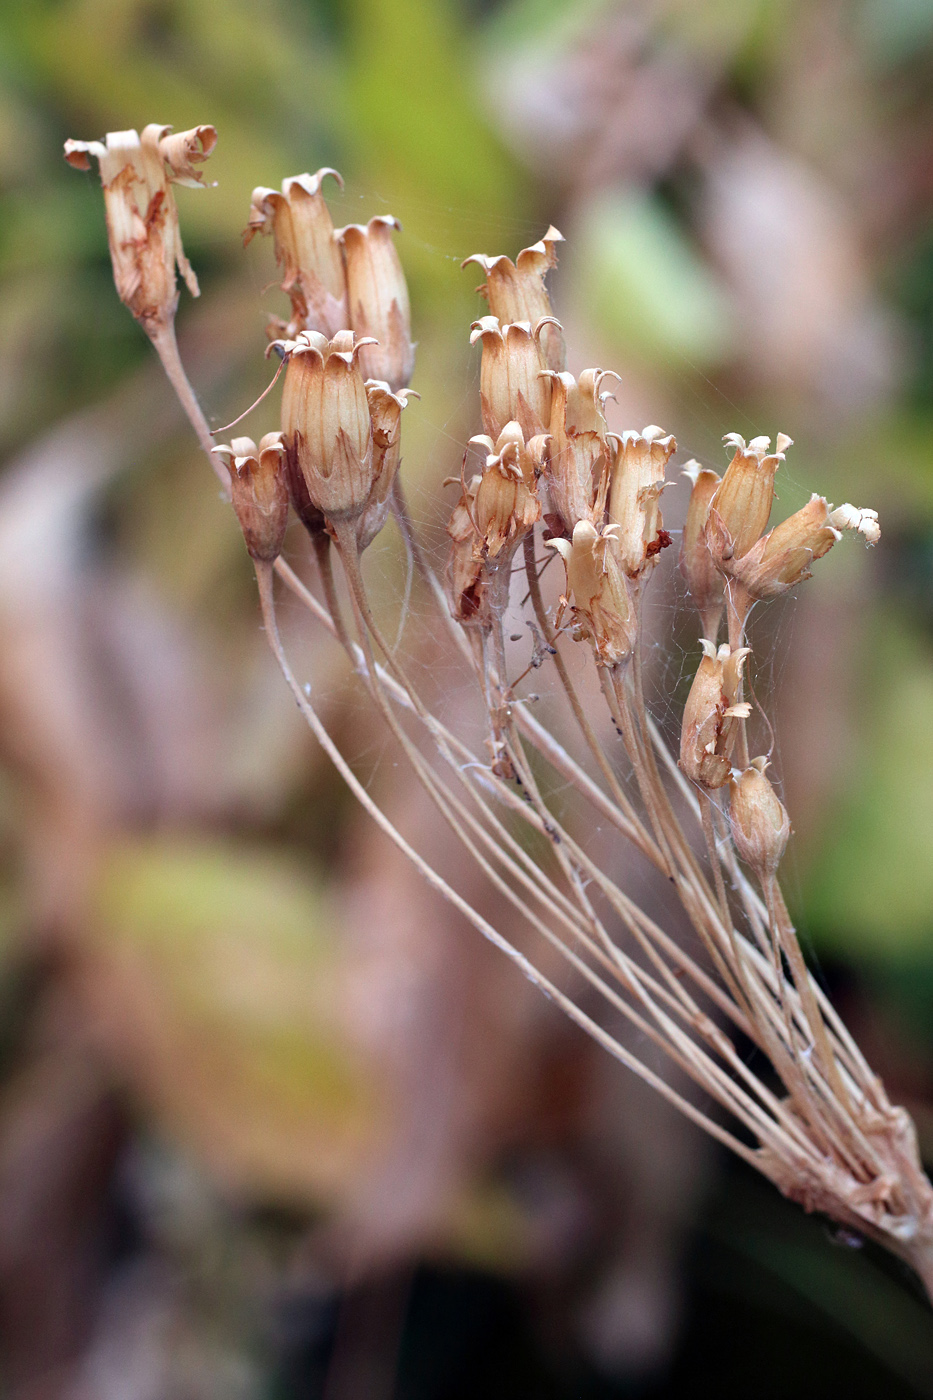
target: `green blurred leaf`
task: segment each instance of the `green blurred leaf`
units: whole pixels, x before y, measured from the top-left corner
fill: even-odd
[[[633,191],[605,194],[587,206],[575,235],[572,279],[582,305],[595,324],[624,347],[628,355],[661,364],[686,359],[699,366],[712,366],[726,351],[730,327],[729,307],[725,293],[662,201],[653,195]]]

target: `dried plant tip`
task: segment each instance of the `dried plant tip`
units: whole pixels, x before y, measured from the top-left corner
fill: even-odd
[[[777,451],[770,453],[770,439],[766,437],[753,438],[748,444],[737,434],[727,434],[724,441],[735,450],[732,460],[710,502],[709,517],[714,526],[707,531],[707,541],[714,559],[719,566],[728,565],[733,557],[740,558],[750,550],[766,529],[774,497],[774,475],[792,441],[785,433],[777,436]]]
[[[495,441],[509,422],[518,422],[526,439],[546,432],[551,410],[551,386],[536,339],[541,324],[533,330],[529,322],[520,322],[501,325],[494,315],[483,317],[471,327],[470,343],[482,342],[481,381],[481,400],[483,424],[486,433]]]
[[[747,769],[730,782],[729,820],[735,846],[739,855],[755,873],[763,885],[769,882],[775,874],[785,851],[791,829],[788,815],[764,772],[768,762],[763,756],[753,760]]]
[[[588,519],[576,523],[571,541],[557,538],[546,543],[560,553],[565,565],[568,591],[576,624],[576,640],[591,640],[598,665],[609,667],[619,665],[631,655],[637,635],[637,620],[617,552],[616,527],[611,526],[600,532]]]
[[[446,573],[446,587],[452,615],[462,625],[486,629],[491,623],[488,596],[488,575],[485,561],[482,556],[482,542],[474,523],[474,504],[481,480],[480,475],[475,475],[465,487],[448,523],[447,532],[452,542]]]
[[[582,371],[578,381],[568,372],[548,374],[552,385],[549,443],[545,473],[550,509],[546,519],[553,533],[570,537],[580,519],[601,525],[608,487],[609,437],[603,405],[609,394],[601,387],[607,378],[618,378],[613,372],[594,368]]]
[[[405,388],[394,394],[386,381],[368,380],[365,385],[373,431],[373,484],[366,505],[357,525],[357,535],[360,552],[364,551],[383,528],[388,516],[391,492],[400,461],[401,431],[401,414],[411,397],[420,398],[418,394]]]
[[[630,578],[637,578],[655,563],[661,550],[670,544],[670,535],[664,530],[659,505],[660,496],[665,486],[665,468],[676,447],[675,438],[652,424],[639,433],[630,430],[619,437],[610,434],[609,443],[615,446],[615,456],[609,468],[608,523],[618,526],[619,555],[623,570]]]
[[[329,174],[343,187],[342,178],[336,170],[324,167],[312,175],[306,173],[284,180],[280,191],[260,186],[253,190],[248,224],[243,236],[245,245],[258,233],[273,235],[276,261],[282,274],[281,288],[291,299],[293,319],[290,329],[293,335],[306,330],[320,332],[330,337],[350,326],[343,256],[336,238],[331,215],[321,192],[323,180]]]
[[[366,389],[357,359],[364,342],[356,339],[351,331],[343,331],[330,340],[317,332],[303,332],[295,341],[273,342],[272,347],[288,359],[282,402],[282,434],[291,465],[301,471],[311,503],[331,521],[358,518],[367,506],[374,480],[372,423]]]
[[[482,554],[494,559],[506,545],[515,544],[534,526],[541,514],[536,485],[547,443],[546,437],[539,435],[526,444],[520,425],[516,422],[507,423],[495,444],[488,435],[472,437],[470,444],[484,450],[485,466],[473,503],[473,515]]]
[[[693,485],[683,530],[679,565],[694,604],[701,617],[703,636],[715,642],[718,635],[723,606],[724,592],[723,576],[714,564],[705,535],[705,530],[711,500],[720,483],[720,478],[716,472],[702,467],[693,459],[685,465],[683,471]]]
[[[841,537],[841,531],[846,528],[862,533],[871,544],[881,537],[876,512],[845,505],[833,511],[824,498],[814,494],[808,504],[775,527],[742,558],[734,560],[729,571],[742,585],[751,599],[764,599],[782,594],[811,575],[810,565],[828,552]]]
[[[724,786],[731,774],[731,757],[740,724],[750,714],[750,705],[738,700],[743,666],[750,651],[744,647],[732,652],[727,644],[717,650],[713,642],[703,638],[701,643],[703,652],[685,707],[682,721],[679,766],[690,779],[706,789],[714,790]]]
[[[216,129],[205,125],[172,136],[172,127],[150,123],[140,135],[134,130],[108,133],[103,142],[65,141],[65,159],[77,169],[90,169],[90,156],[97,158],[104,196],[107,232],[117,294],[151,337],[173,321],[178,301],[176,266],[193,296],[199,295],[198,281],[183,251],[172,185],[176,183],[195,188],[203,187],[202,175],[195,167],[207,159],[216,144]]]
[[[285,467],[285,449],[280,432],[264,435],[258,446],[251,438],[234,438],[230,445],[217,446],[212,450],[225,464],[230,474],[232,503],[243,533],[248,551],[254,560],[272,562],[280,553],[287,524],[289,496]]]
[[[545,284],[546,274],[558,263],[554,246],[564,238],[552,225],[540,241],[521,251],[514,264],[507,256],[473,255],[464,260],[463,267],[476,263],[486,274],[486,283],[478,289],[486,298],[492,315],[498,318],[501,326],[524,321],[534,326],[542,319],[552,317],[550,299]],[[558,372],[564,369],[565,355],[562,331],[558,322],[551,320],[542,330],[540,344],[545,367]]]
[[[395,393],[409,384],[414,368],[414,346],[411,339],[410,305],[407,285],[392,234],[402,226],[391,216],[376,216],[366,225],[351,224],[337,231],[336,236],[345,253],[350,326],[359,337],[374,337],[378,344],[369,346],[362,352],[361,365],[365,377],[387,382]]]
[[[880,539],[881,533],[877,512],[867,508],[857,508],[846,502],[841,506],[830,511],[828,518],[829,524],[839,530],[848,529],[862,534],[868,544],[873,547]]]

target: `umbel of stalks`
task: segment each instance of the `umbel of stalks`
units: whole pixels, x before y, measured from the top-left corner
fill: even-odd
[[[173,187],[178,184],[200,189],[204,179],[198,168],[210,155],[216,144],[216,130],[207,124],[173,135],[171,126],[149,124],[140,135],[134,130],[110,133],[101,141],[66,141],[65,157],[72,166],[88,171],[92,155],[97,160],[104,194],[107,232],[117,294],[151,337],[173,322],[178,301],[176,266],[193,296],[199,296],[198,281],[183,251]]]
[[[474,677],[487,735],[484,751],[432,710],[373,617],[358,552],[383,522],[390,497],[430,601],[444,598],[398,490],[399,436],[411,352],[403,292],[385,219],[334,235],[317,175],[254,195],[250,229],[273,233],[294,327],[275,349],[286,359],[281,438],[237,439],[217,452],[256,571],[267,637],[302,715],[361,804],[431,885],[598,1043],[793,1199],[879,1241],[916,1268],[933,1298],[933,1188],[922,1170],[911,1120],[894,1104],[807,968],[777,879],[791,823],[760,758],[749,759],[752,710],[742,693],[746,622],[752,605],[793,589],[848,529],[874,544],[879,532],[875,513],[846,504],[835,510],[820,496],[769,531],[775,475],[791,440],[726,438],[733,456],[722,477],[694,465],[681,566],[703,626],[702,657],[684,710],[678,768],[648,707],[638,610],[667,543],[659,505],[676,445],[661,429],[609,433],[601,370],[568,376],[545,285],[558,236],[553,230],[515,260],[480,255],[490,312],[473,327],[483,345],[481,471],[464,480],[448,529],[447,600],[438,604],[431,640],[454,648]],[[409,843],[379,806],[331,737],[289,664],[277,628],[273,572],[346,648],[354,669],[438,813],[532,940],[539,939],[572,970],[571,991],[510,939]],[[173,139],[160,127],[68,149],[71,159],[101,159],[117,288],[150,333],[175,311],[174,267],[180,252],[170,186],[213,144],[211,127]],[[598,863],[587,839],[591,820],[634,846],[680,901],[696,936],[690,947],[675,939]],[[321,599],[299,582],[280,555],[287,492],[314,536]],[[570,735],[549,730],[520,691],[528,669],[559,692]],[[526,596],[531,654],[519,675],[511,674],[504,618]],[[204,446],[211,435],[182,371],[159,351]],[[559,601],[545,595],[542,538],[564,560],[565,590]],[[353,609],[354,631],[343,618],[328,545],[335,535]],[[691,1099],[658,1072],[655,1051],[662,1051],[698,1092]],[[576,675],[588,661],[598,669],[600,686],[581,691]],[[774,1072],[760,1077],[744,1052],[751,1044]],[[373,380],[363,356],[378,352],[383,373]],[[721,604],[726,603],[729,642],[719,645]],[[616,1037],[617,1018],[628,1020],[635,1036]],[[513,566],[521,544],[525,577]],[[615,727],[600,723],[602,701]]]

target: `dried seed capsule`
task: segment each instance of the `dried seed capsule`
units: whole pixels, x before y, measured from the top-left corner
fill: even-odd
[[[755,438],[747,444],[736,434],[728,434],[724,440],[735,449],[733,458],[710,503],[707,540],[715,562],[721,566],[746,554],[765,531],[774,498],[774,475],[792,441],[786,434],[778,433],[776,443],[776,452],[770,453],[770,437]]]
[[[357,525],[357,535],[360,552],[366,549],[382,529],[388,516],[391,492],[400,461],[401,429],[400,419],[410,397],[420,397],[415,392],[403,389],[394,395],[387,382],[367,379],[365,386],[373,429],[373,484],[364,510]]]
[[[576,639],[592,641],[598,666],[617,666],[631,655],[637,633],[637,622],[626,580],[618,559],[618,545],[615,535],[616,527],[610,526],[601,532],[588,520],[580,520],[574,528],[572,541],[554,539],[546,542],[561,554],[565,565],[568,589],[577,626]]]
[[[505,546],[519,541],[540,518],[541,510],[536,487],[547,439],[539,435],[526,444],[520,425],[516,421],[506,424],[496,443],[487,435],[474,436],[469,442],[485,451],[485,467],[473,503],[473,518],[481,543],[481,551],[487,558],[495,558]]]
[[[172,184],[203,188],[202,176],[195,167],[207,159],[216,145],[216,129],[206,125],[172,135],[172,127],[150,123],[139,136],[135,130],[108,133],[104,142],[66,141],[65,157],[76,169],[90,169],[90,156],[97,157],[104,195],[108,239],[116,288],[120,298],[150,336],[173,321],[177,305],[176,265],[193,296],[199,295],[198,281],[183,251]]]
[[[358,360],[363,341],[355,340],[353,333],[345,330],[330,340],[317,332],[304,332],[294,341],[274,342],[270,349],[276,349],[288,360],[282,402],[282,433],[287,453],[304,477],[311,503],[331,521],[357,518],[365,508],[374,482],[372,424],[366,391]]]
[[[445,579],[449,603],[453,617],[464,626],[488,627],[490,623],[488,600],[488,577],[486,564],[482,556],[482,541],[474,525],[473,508],[481,477],[476,474],[467,485],[454,509],[446,530],[452,542]]]
[[[718,789],[728,781],[731,770],[731,755],[740,721],[748,717],[750,710],[748,702],[738,702],[742,668],[750,649],[742,647],[733,653],[727,644],[716,650],[715,644],[704,638],[701,642],[703,653],[685,706],[681,730],[679,766],[691,780],[708,789]]]
[[[665,468],[676,447],[675,438],[652,424],[641,432],[627,432],[620,437],[610,434],[609,441],[615,448],[615,456],[609,468],[608,520],[610,524],[618,526],[619,556],[623,570],[630,578],[637,578],[655,562],[661,549],[670,544],[670,536],[662,527],[659,499],[665,485]]]
[[[414,367],[414,346],[411,339],[410,305],[406,279],[394,244],[393,233],[402,226],[392,216],[376,216],[365,225],[350,224],[335,233],[345,252],[350,324],[357,337],[374,337],[378,344],[366,346],[361,355],[361,365],[365,377],[385,381],[395,393],[409,384]]]
[[[317,331],[330,337],[350,326],[347,303],[347,292],[342,251],[336,240],[331,214],[321,193],[322,181],[330,174],[342,188],[342,178],[336,170],[324,167],[313,174],[303,174],[283,180],[281,192],[260,186],[253,191],[248,226],[243,235],[245,245],[258,233],[274,235],[276,261],[282,273],[281,288],[291,299],[293,320],[289,329],[293,335],[305,331]]]
[[[473,255],[464,260],[463,267],[474,263],[480,266],[486,275],[486,283],[478,289],[486,298],[491,312],[502,326],[524,321],[535,327],[542,318],[552,318],[552,310],[545,282],[547,272],[557,264],[555,245],[564,238],[552,225],[539,242],[521,251],[514,263],[504,255],[492,257],[482,254]],[[540,344],[545,367],[558,372],[563,371],[565,356],[562,332],[559,323],[550,319],[541,333]]]
[[[271,562],[280,554],[287,524],[289,497],[285,471],[285,451],[281,433],[265,434],[258,446],[252,439],[245,437],[233,439],[230,445],[214,447],[213,452],[223,460],[230,474],[232,502],[250,555],[255,560]]]
[[[578,381],[569,373],[551,373],[552,393],[550,412],[549,441],[545,473],[550,509],[545,518],[553,533],[571,537],[579,520],[601,523],[608,486],[609,435],[603,405],[609,395],[601,387],[606,377],[617,377],[614,372],[588,368],[582,372]]]
[[[737,853],[764,883],[774,876],[785,851],[791,829],[788,815],[765,774],[767,759],[760,757],[753,760],[740,776],[730,782],[729,821]]]
[[[810,564],[827,553],[840,537],[842,528],[850,528],[863,533],[871,544],[881,537],[876,513],[846,505],[833,512],[824,498],[814,494],[807,505],[779,524],[760,540],[740,559],[733,560],[729,571],[746,590],[750,598],[761,599],[776,596],[787,591],[800,581],[811,576]]]
[[[711,556],[705,533],[710,503],[720,482],[720,477],[713,470],[703,469],[695,460],[685,464],[684,473],[693,484],[683,531],[679,565],[694,604],[700,614],[704,636],[715,642],[723,609],[724,581]]]
[[[526,439],[546,432],[551,410],[551,385],[530,323],[523,322],[501,325],[495,316],[484,316],[471,327],[470,343],[482,341],[481,382],[482,417],[485,432],[495,440],[509,422],[518,422]]]

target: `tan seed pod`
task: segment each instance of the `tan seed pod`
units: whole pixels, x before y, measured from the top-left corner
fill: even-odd
[[[747,443],[738,434],[727,434],[725,442],[734,448],[733,458],[710,502],[709,519],[719,531],[707,529],[707,540],[716,564],[727,568],[732,558],[740,558],[750,550],[766,529],[774,497],[774,479],[775,473],[792,441],[786,434],[778,433],[775,453],[770,453],[770,439],[762,436]]]
[[[525,321],[534,327],[543,318],[552,318],[552,309],[545,283],[546,273],[558,263],[554,246],[564,238],[552,225],[541,240],[520,252],[515,262],[503,255],[491,257],[478,253],[465,259],[463,266],[478,264],[486,274],[486,283],[478,289],[486,297],[491,314],[497,318],[501,326]],[[562,330],[558,322],[549,319],[541,334],[540,345],[545,367],[558,372],[564,369],[565,357]]]
[[[303,174],[285,179],[280,191],[260,186],[253,190],[248,224],[243,236],[245,245],[257,234],[273,234],[276,260],[282,274],[281,286],[292,302],[292,325],[286,328],[293,336],[303,331],[315,331],[330,337],[350,327],[343,256],[337,241],[330,212],[321,192],[324,177],[332,176],[342,188],[342,178],[336,170],[324,167],[313,174]]]
[[[577,627],[576,639],[591,641],[598,666],[615,667],[630,658],[637,635],[637,620],[625,576],[620,565],[614,526],[600,532],[589,520],[581,520],[574,528],[572,541],[553,539],[546,543],[561,554],[565,565],[568,590]]]
[[[827,553],[842,536],[842,529],[849,528],[863,534],[871,544],[881,537],[876,512],[845,505],[834,512],[823,497],[813,494],[808,504],[776,526],[753,546],[745,556],[732,562],[730,572],[752,599],[763,599],[780,595],[811,575],[810,565]]]
[[[551,407],[551,386],[538,345],[537,332],[527,321],[501,325],[495,316],[484,316],[471,327],[470,343],[482,342],[482,356],[480,377],[482,416],[485,433],[496,440],[509,422],[518,421],[526,440],[547,431]]]
[[[608,378],[617,378],[614,372],[593,368],[582,371],[579,380],[567,372],[549,374],[552,387],[548,448],[545,472],[549,509],[545,518],[553,533],[571,538],[576,524],[583,519],[601,526],[608,486],[608,467],[611,448],[603,405],[609,394],[601,387]]]
[[[395,394],[409,384],[414,368],[415,348],[411,338],[410,301],[405,277],[392,236],[402,226],[392,216],[376,216],[366,225],[351,224],[337,231],[336,236],[345,253],[350,325],[357,337],[372,337],[378,344],[368,344],[361,353],[361,365],[365,378],[386,381]]]
[[[787,845],[791,829],[788,815],[764,772],[768,762],[763,756],[753,760],[747,769],[730,782],[729,820],[734,843],[739,855],[764,884],[775,875]]]
[[[414,391],[403,389],[394,394],[386,381],[367,380],[365,386],[373,430],[373,484],[363,512],[358,520],[357,535],[360,552],[366,549],[381,531],[388,517],[392,489],[400,462],[401,440],[401,415],[411,397],[420,397]]]
[[[245,437],[233,439],[230,445],[218,446],[212,450],[225,464],[230,474],[232,503],[243,533],[248,551],[254,560],[272,562],[280,553],[287,524],[289,497],[285,468],[285,451],[281,433],[271,433],[264,436],[257,447],[252,439]]]
[[[742,647],[733,653],[727,644],[717,650],[714,643],[704,638],[701,642],[703,653],[685,706],[681,729],[679,765],[688,778],[706,789],[715,790],[725,785],[731,774],[731,757],[739,722],[747,718],[750,712],[749,703],[738,700],[742,668],[750,649]]]
[[[536,436],[526,445],[521,428],[516,421],[506,425],[496,442],[486,435],[475,436],[470,443],[484,451],[485,464],[473,505],[473,516],[484,556],[493,560],[507,545],[516,544],[534,525],[542,514],[536,484],[546,444],[546,437]]]
[[[481,477],[477,474],[466,485],[448,523],[447,533],[451,541],[445,580],[448,599],[452,615],[461,625],[484,629],[490,625],[487,566],[482,555],[482,541],[474,525],[473,508]]]
[[[700,614],[703,636],[715,642],[718,635],[724,600],[724,581],[712,558],[706,537],[705,530],[711,500],[721,480],[716,472],[702,468],[695,460],[685,464],[684,473],[693,484],[683,530],[679,565],[694,604]]]
[[[199,295],[198,281],[183,251],[173,189],[174,183],[196,188],[203,187],[202,177],[196,166],[206,161],[216,145],[216,130],[208,125],[172,135],[172,127],[150,123],[139,136],[135,130],[108,133],[103,142],[66,141],[64,158],[77,169],[90,170],[90,156],[97,158],[103,188],[108,238],[115,285],[120,298],[151,337],[173,321],[178,301],[176,266],[194,297]]]
[[[276,342],[269,348],[278,350],[288,362],[282,399],[282,435],[289,457],[303,474],[311,503],[331,521],[356,519],[366,507],[374,481],[372,424],[366,390],[358,361],[363,343],[348,331],[339,333],[331,340],[316,332],[304,332],[295,341]]]
[[[670,544],[670,535],[664,531],[659,502],[665,483],[666,466],[677,447],[674,437],[652,424],[641,432],[626,432],[621,436],[609,435],[609,444],[616,449],[609,466],[608,522],[618,527],[619,556],[624,572],[632,579],[639,577],[655,563],[661,550]]]

